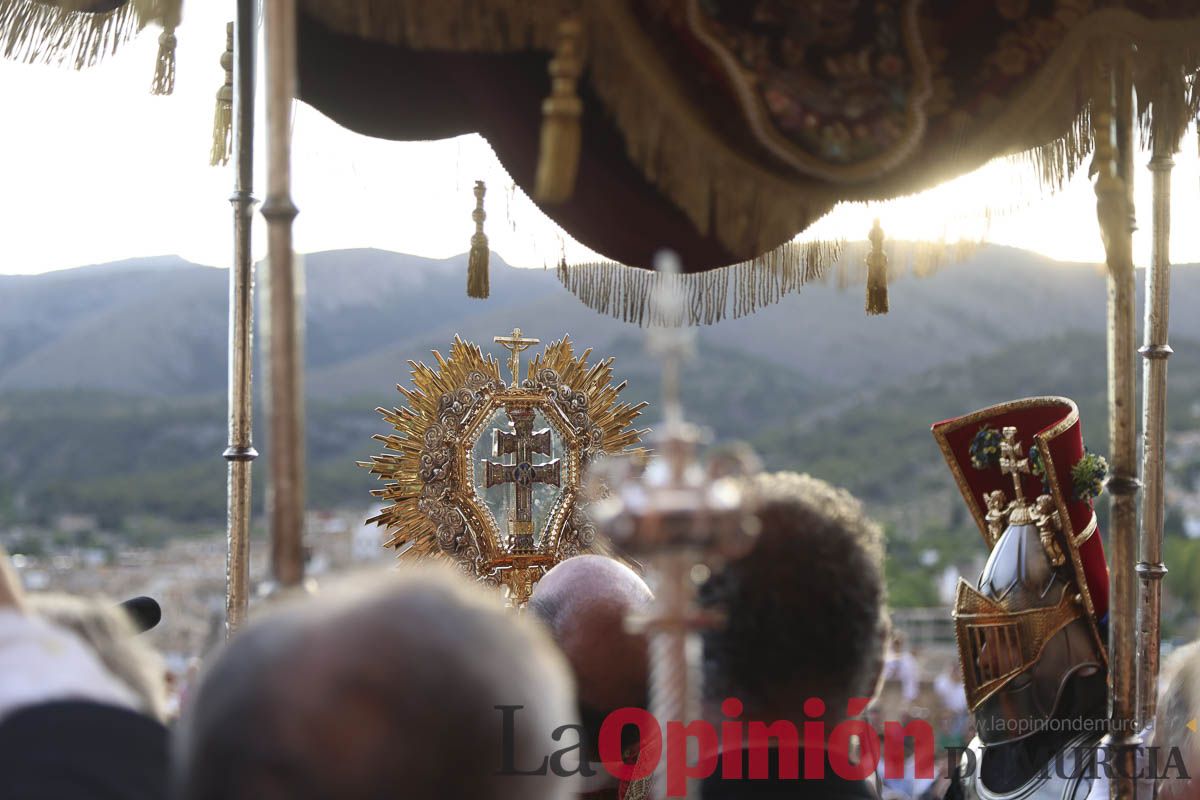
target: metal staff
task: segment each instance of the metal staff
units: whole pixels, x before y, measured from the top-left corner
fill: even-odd
[[[229,430],[228,445],[222,456],[228,461],[226,634],[231,636],[245,621],[248,607],[249,559],[249,533],[251,514],[251,464],[258,454],[252,444],[253,289],[254,273],[251,243],[252,217],[257,200],[253,195],[253,143],[256,67],[256,0],[238,0],[234,29],[233,143],[235,162],[235,188],[230,198],[234,219],[234,258],[229,278],[229,361],[228,394]]]
[[[1095,146],[1097,211],[1106,251],[1108,272],[1108,382],[1110,449],[1110,475],[1105,485],[1110,494],[1112,565],[1108,638],[1111,699],[1110,727],[1104,742],[1117,768],[1110,786],[1112,798],[1133,798],[1136,750],[1141,741],[1136,728],[1135,655],[1136,587],[1132,568],[1136,557],[1137,520],[1136,503],[1140,482],[1136,476],[1136,443],[1134,270],[1132,261],[1133,201],[1133,105],[1129,54],[1120,54],[1109,69],[1099,69],[1092,105]]]
[[[651,463],[640,477],[623,480],[610,479],[613,493],[593,509],[597,521],[608,530],[617,546],[645,563],[656,598],[645,615],[630,622],[648,633],[651,712],[663,727],[670,722],[690,723],[701,715],[700,641],[698,632],[721,621],[714,615],[696,607],[697,588],[715,562],[744,553],[752,541],[749,527],[744,524],[747,509],[737,488],[729,481],[705,472],[694,456],[699,432],[683,420],[680,399],[680,365],[691,349],[692,332],[682,327],[683,308],[674,256],[660,258],[655,304],[661,328],[651,333],[651,348],[663,358],[663,426],[656,442],[661,458]],[[665,768],[661,761],[653,780],[650,797],[666,797]],[[686,797],[697,797],[696,787],[689,784]],[[688,753],[691,762],[697,753]]]
[[[290,195],[291,112],[296,83],[296,0],[265,0],[264,13],[267,88],[268,195],[261,211],[268,223],[269,291],[267,330],[268,337],[270,457],[268,507],[270,528],[272,577],[277,587],[297,587],[303,580],[304,564],[302,540],[304,518],[303,393],[300,328],[298,310],[298,281],[292,243],[292,223],[298,212]]]
[[[1173,112],[1182,102],[1183,85],[1173,85],[1165,72],[1163,86],[1153,108],[1152,157],[1149,163],[1153,182],[1153,256],[1146,274],[1144,345],[1139,351],[1143,358],[1143,479],[1145,484],[1140,548],[1141,558],[1136,567],[1141,581],[1138,633],[1138,722],[1141,729],[1153,721],[1156,707],[1159,668],[1161,580],[1167,570],[1162,558],[1164,511],[1164,461],[1167,373],[1167,361],[1172,352],[1168,342],[1168,324],[1170,277],[1170,179],[1178,132],[1169,130],[1175,118]]]

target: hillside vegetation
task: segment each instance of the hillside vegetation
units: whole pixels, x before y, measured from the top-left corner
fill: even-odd
[[[919,605],[937,601],[933,577],[947,566],[965,570],[982,556],[981,544],[928,431],[931,422],[1019,396],[1064,393],[1080,403],[1088,446],[1105,452],[1104,277],[1091,267],[1057,265],[1021,251],[985,247],[972,262],[921,280],[903,278],[892,287],[891,315],[866,318],[860,292],[817,284],[751,317],[705,328],[684,376],[687,414],[722,438],[748,440],[770,468],[804,470],[854,491],[887,526],[893,602]],[[220,527],[225,514],[226,272],[163,257],[26,277],[0,277],[0,526],[33,548],[59,535],[55,521],[65,513],[96,516],[101,528],[125,540],[145,543]],[[613,355],[629,400],[657,400],[659,363],[645,355],[643,335],[636,327],[596,315],[563,290],[550,271],[511,269],[495,260],[489,301],[466,299],[464,258],[436,261],[370,250],[317,253],[306,258],[307,448],[311,507],[367,508],[375,480],[355,463],[379,450],[371,435],[387,430],[373,408],[402,401],[393,385],[408,382],[407,362],[446,347],[455,333],[483,344],[517,326],[547,342],[567,334],[599,356]],[[1200,315],[1173,314],[1170,421],[1175,430],[1196,429],[1200,376]],[[1200,584],[1200,548],[1181,536],[1179,515],[1171,515],[1169,591],[1186,601]],[[1200,301],[1200,269],[1175,270],[1175,308],[1186,309]],[[261,508],[270,444],[260,432],[254,484],[256,511]],[[1200,475],[1200,464],[1174,464],[1185,482]],[[257,431],[266,429],[258,397]]]

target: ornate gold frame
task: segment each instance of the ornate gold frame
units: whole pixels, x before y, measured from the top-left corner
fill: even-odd
[[[580,493],[584,470],[597,457],[635,450],[644,432],[630,426],[647,405],[616,402],[626,383],[612,386],[612,358],[588,366],[589,349],[577,358],[568,337],[553,343],[530,361],[524,381],[520,380],[519,350],[538,342],[521,338],[518,329],[511,338],[497,337],[497,341],[514,350],[509,362],[513,380],[506,384],[501,378],[499,362],[456,336],[447,359],[434,350],[435,368],[411,361],[414,390],[397,385],[409,407],[378,410],[397,432],[374,437],[389,451],[361,464],[388,484],[371,492],[390,505],[367,522],[386,525],[392,535],[387,545],[399,549],[402,558],[445,556],[482,582],[506,589],[511,605],[524,605],[540,575],[561,560],[585,552],[603,552],[604,546],[584,512]],[[503,536],[503,527],[476,489],[473,450],[496,410],[538,409],[560,437],[563,448],[559,493],[536,542]]]

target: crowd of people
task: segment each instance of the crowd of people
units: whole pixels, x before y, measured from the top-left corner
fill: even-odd
[[[600,555],[577,556],[555,566],[539,582],[525,613],[515,614],[491,591],[448,569],[422,565],[347,576],[311,594],[281,597],[255,609],[254,620],[206,659],[176,718],[166,700],[162,661],[139,639],[139,610],[98,600],[25,593],[5,554],[0,553],[0,798],[234,800],[421,798],[520,799],[583,797],[637,800],[648,796],[650,780],[606,759],[604,722],[617,710],[649,706],[649,659],[646,637],[628,622],[653,603],[652,587],[629,564]],[[700,603],[724,620],[702,633],[704,717],[718,727],[733,719],[793,722],[800,731],[817,720],[827,732],[854,717],[882,731],[878,710],[866,705],[890,672],[910,702],[909,665],[896,655],[887,613],[882,534],[850,494],[806,475],[779,473],[754,477],[760,533],[750,553],[717,568],[701,588]],[[770,748],[766,777],[752,776],[755,755],[722,739],[711,774],[699,784],[703,800],[763,797],[897,798],[942,797],[951,778],[940,763],[935,777],[915,775],[910,752],[903,776],[843,777],[829,766],[836,736],[815,755],[806,734],[797,759],[824,765],[821,779],[789,780],[783,747]],[[1193,725],[1200,702],[1200,654],[1195,646],[1178,653],[1165,671],[1161,731]],[[635,725],[618,730],[620,759],[625,767],[643,758],[647,742]],[[1174,782],[1164,795],[1172,800],[1197,795],[1192,782]],[[948,725],[966,719],[964,706],[955,704]],[[1198,769],[1196,738],[1185,756]],[[970,732],[941,730],[958,742]]]

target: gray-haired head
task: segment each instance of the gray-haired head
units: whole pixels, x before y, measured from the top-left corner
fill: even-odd
[[[459,797],[508,799],[555,798],[570,794],[571,784],[553,776],[504,775],[506,749],[516,770],[536,769],[548,755],[576,741],[571,733],[554,742],[553,730],[576,721],[569,669],[542,630],[504,610],[500,598],[443,570],[412,569],[362,577],[275,610],[240,633],[206,670],[181,719],[176,742],[175,796],[184,800],[302,800],[306,798]],[[513,707],[510,741],[505,741],[504,706]]]

